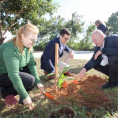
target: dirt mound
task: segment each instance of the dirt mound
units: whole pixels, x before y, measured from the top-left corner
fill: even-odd
[[[65,100],[70,99],[74,101],[78,103],[77,104],[84,106],[91,107],[91,108],[95,107],[94,108],[99,106],[103,106],[104,107],[110,105],[110,100],[109,100],[101,89],[102,85],[106,83],[106,79],[104,78],[102,78],[94,75],[92,76],[87,76],[83,78],[81,82],[80,81],[78,85],[74,83],[71,82],[73,81],[65,81],[68,83],[68,87],[66,88],[61,88],[58,93],[56,91],[54,87],[50,88],[51,87],[47,88],[46,88],[49,93],[55,98],[53,99],[58,99],[58,103],[66,98],[67,99]]]
[[[50,116],[50,118],[61,118],[59,117],[65,118],[63,117],[72,118],[77,118],[77,115],[75,111],[71,108],[63,108],[59,110],[59,112],[58,110],[56,114],[55,112],[51,114],[53,115]]]
[[[73,83],[69,83],[71,84],[68,84],[66,91],[69,93],[74,92],[72,91],[77,90],[77,84]]]

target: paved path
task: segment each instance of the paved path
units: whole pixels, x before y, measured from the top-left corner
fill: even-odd
[[[75,57],[74,55],[74,59],[85,59],[89,60],[92,56],[93,55],[93,51],[74,51]],[[35,58],[40,58],[43,52],[41,51],[36,51],[33,53]]]

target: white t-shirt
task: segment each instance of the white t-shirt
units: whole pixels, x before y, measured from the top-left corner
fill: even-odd
[[[103,66],[106,66],[108,63],[108,58],[106,54],[102,54],[102,58],[103,58],[100,64]],[[100,48],[100,49],[104,48],[104,41],[103,44]]]

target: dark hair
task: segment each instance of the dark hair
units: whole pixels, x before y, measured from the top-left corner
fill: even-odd
[[[60,31],[60,35],[64,36],[64,34],[70,35],[71,34],[69,30],[67,28],[64,28]]]

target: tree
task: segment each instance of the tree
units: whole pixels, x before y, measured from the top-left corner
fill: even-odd
[[[73,40],[78,37],[78,34],[82,32],[83,28],[82,27],[84,24],[85,23],[81,21],[81,17],[83,16],[77,16],[79,15],[75,13],[77,12],[73,13],[73,15],[72,19],[67,21],[63,18],[60,16],[52,17],[51,15],[50,20],[46,21],[44,21],[42,26],[40,28],[39,39],[44,41],[45,38],[46,40],[46,38],[50,40],[51,39],[52,39],[57,36],[58,36],[62,28],[64,28],[64,27],[69,29],[71,32],[71,41],[75,41]]]
[[[0,11],[0,37],[1,41],[0,39],[0,44],[2,44],[5,38],[3,36],[2,29],[1,25],[2,26],[1,13]],[[2,3],[6,1],[5,0],[1,0],[0,3],[0,10],[1,12]]]
[[[58,35],[59,35],[59,34],[61,30],[64,26],[65,20],[64,18],[61,18],[61,16],[58,16],[54,17],[50,16],[50,19],[48,21],[44,21],[42,25],[39,29],[40,29],[40,32],[38,38],[40,41],[44,41],[44,39],[47,43],[47,41],[52,39]]]
[[[27,23],[29,21],[31,21],[33,24],[38,26],[41,25],[43,20],[45,20],[45,18],[43,16],[47,13],[52,14],[56,11],[59,6],[57,3],[52,3],[52,0],[3,0],[1,3],[0,1],[1,5],[1,24],[3,25],[0,25],[1,32],[0,33],[1,38],[0,36],[1,45],[4,39],[4,35],[5,35],[7,31],[9,31],[13,34],[15,34],[18,28],[23,25]]]
[[[109,18],[107,23],[106,21],[107,31],[107,35],[116,34],[118,34],[118,26],[117,28],[118,24],[118,12],[114,13],[112,13],[112,14]]]
[[[79,46],[80,44],[80,49],[87,50],[92,49],[93,48],[93,44],[91,39],[91,35],[92,33],[95,29],[95,25],[94,24],[90,24],[87,29],[86,32],[86,33],[85,37],[81,40]]]
[[[69,42],[69,47],[71,45],[71,41],[72,43],[75,39],[78,40],[75,38],[78,38],[78,34],[82,33],[83,29],[84,23],[82,20],[83,16],[78,14],[75,12],[72,14],[72,19],[67,21],[65,25],[65,27],[69,29],[71,32],[71,36]]]
[[[62,28],[64,28],[65,19],[63,18],[60,17],[62,16],[58,16],[52,19],[55,19],[52,21],[54,21],[51,26],[50,39],[52,39],[59,35]]]

